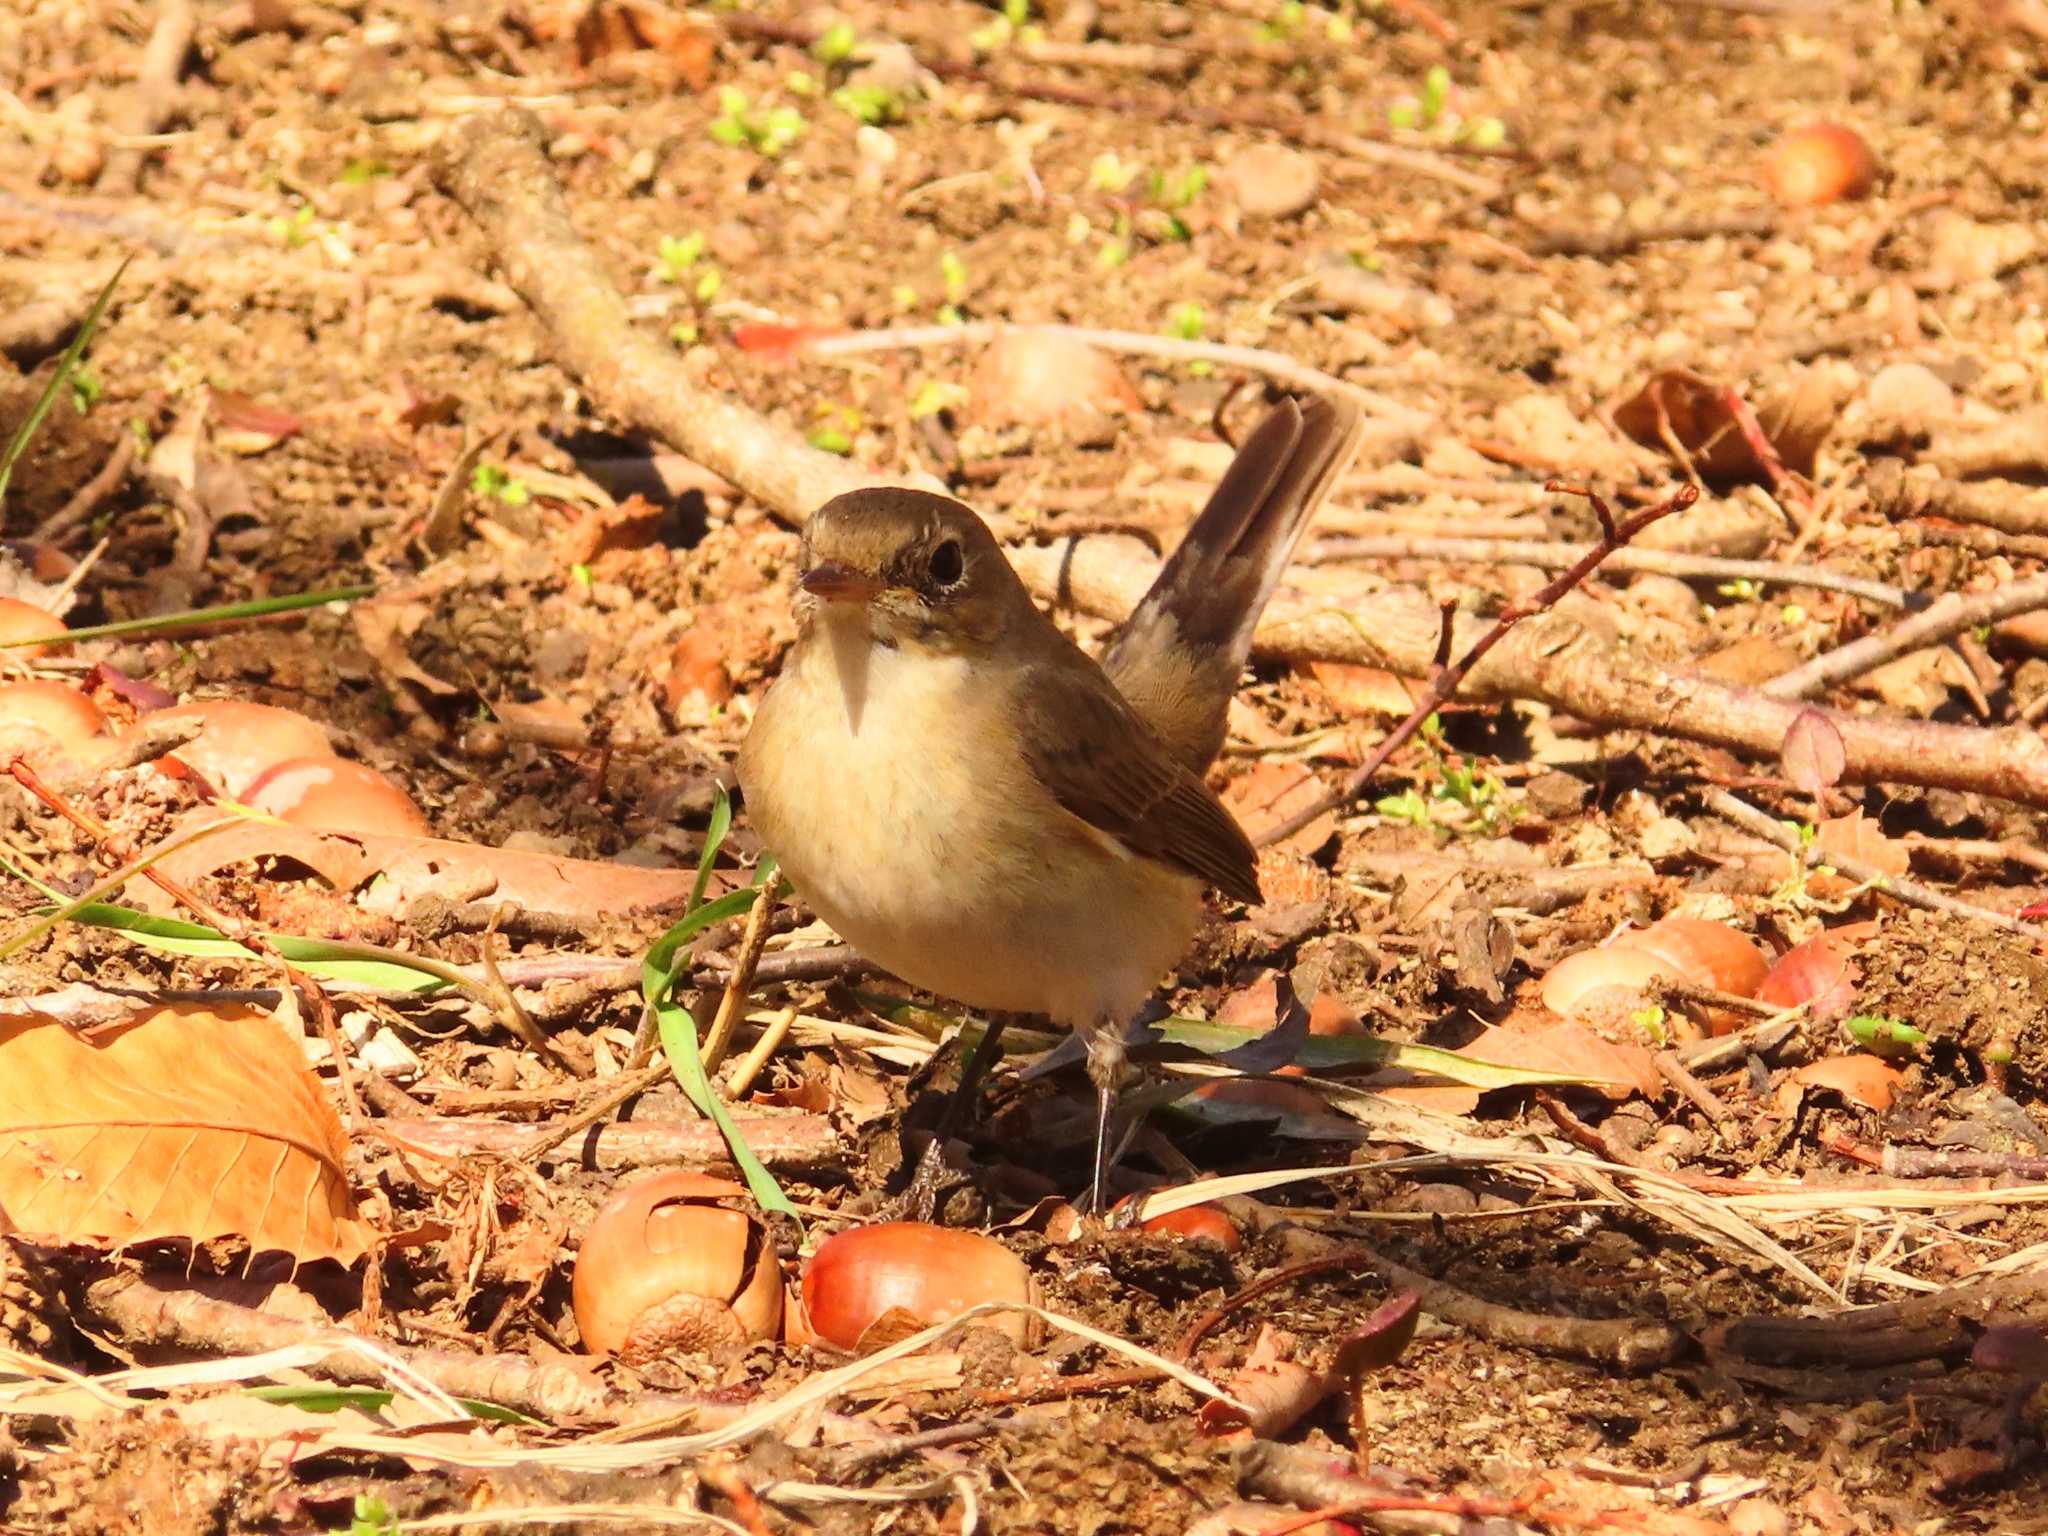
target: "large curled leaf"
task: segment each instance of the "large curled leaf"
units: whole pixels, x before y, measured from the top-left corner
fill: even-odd
[[[185,1005],[148,1009],[87,1039],[53,1018],[31,1012],[0,1016],[0,1230],[44,1241],[114,1247],[150,1239],[244,1237],[257,1251],[283,1251],[304,1262],[327,1257],[347,1264],[364,1253],[368,1238],[343,1174],[347,1143],[337,1116],[306,1065],[298,1044],[269,1016],[250,1007]]]

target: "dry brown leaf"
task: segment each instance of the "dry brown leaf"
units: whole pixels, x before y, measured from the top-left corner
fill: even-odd
[[[1630,1088],[1610,1085],[1628,1084],[1648,1098],[1660,1098],[1664,1090],[1650,1051],[1642,1046],[1608,1040],[1592,1029],[1576,1023],[1554,1022],[1542,1010],[1518,1009],[1499,1025],[1492,1026],[1456,1053],[1473,1059],[1504,1066],[1566,1073],[1584,1077],[1612,1097],[1626,1097]]]
[[[1298,764],[1264,760],[1230,782],[1220,798],[1252,839],[1257,840],[1264,828],[1273,826],[1321,797],[1324,788],[1311,770]],[[1337,818],[1334,810],[1316,818],[1308,826],[1274,846],[1302,855],[1314,854],[1333,834]]]
[[[1356,718],[1406,717],[1426,685],[1419,680],[1404,679],[1384,669],[1351,663],[1311,660],[1306,668],[1323,690],[1339,715]]]
[[[350,1264],[365,1251],[370,1231],[358,1217],[344,1173],[347,1144],[340,1123],[296,1045],[273,1018],[251,1007],[186,1004],[150,1009],[87,1040],[57,1020],[31,1012],[0,1016],[0,1230],[52,1242],[116,1246],[157,1238],[246,1238],[257,1251],[285,1251],[301,1261],[329,1258]]]
[[[690,894],[695,872],[681,869],[654,869],[405,834],[336,832],[250,821],[179,849],[158,862],[157,867],[177,880],[192,881],[238,863],[264,858],[296,861],[339,890],[354,891],[374,876],[383,876],[364,908],[397,914],[418,898],[461,892],[464,899],[511,902],[524,909],[587,921],[680,905]],[[128,898],[151,911],[168,910],[168,900],[152,885],[133,882]]]
[[[1703,477],[1720,482],[1769,482],[1770,474],[1731,410],[1732,389],[1682,369],[1661,370],[1614,410],[1613,421],[1627,436],[1647,447],[1680,452]],[[1832,428],[1839,403],[1832,379],[1811,369],[1786,390],[1754,408],[1761,430],[1785,467],[1799,474],[1812,474],[1817,449]]]
[[[1852,1103],[1880,1112],[1889,1110],[1904,1074],[1874,1055],[1856,1053],[1817,1060],[1795,1071],[1787,1083],[1832,1090]]]

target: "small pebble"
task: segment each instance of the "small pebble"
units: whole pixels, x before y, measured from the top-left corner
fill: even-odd
[[[1315,160],[1305,153],[1280,145],[1255,145],[1234,156],[1223,168],[1219,179],[1243,213],[1251,217],[1281,219],[1296,216],[1314,205],[1320,190],[1320,170]]]

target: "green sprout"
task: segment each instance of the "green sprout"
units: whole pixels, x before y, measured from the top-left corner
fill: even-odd
[[[693,322],[683,321],[672,325],[669,332],[671,340],[679,347],[686,348],[696,345],[700,339],[701,334],[698,325]]]
[[[823,89],[817,77],[804,70],[793,70],[784,77],[784,86],[791,94],[801,97],[817,97]]]
[[[1114,195],[1122,194],[1141,171],[1139,166],[1125,161],[1113,150],[1106,150],[1095,157],[1091,163],[1089,175],[1089,185],[1091,189]]]
[[[900,121],[906,116],[903,100],[897,92],[883,85],[863,82],[843,85],[831,92],[831,103],[868,126],[879,126]]]
[[[1027,23],[1031,12],[1031,0],[1004,0],[1003,9],[1004,19],[1014,28],[1022,29]]]
[[[289,248],[295,249],[306,243],[311,237],[314,212],[310,205],[300,204],[290,215],[273,217],[269,222],[270,233]]]
[[[1473,120],[1465,130],[1462,136],[1465,142],[1475,149],[1486,150],[1498,149],[1505,144],[1508,134],[1506,124],[1499,117],[1485,116]]]
[[[386,1502],[376,1494],[362,1493],[355,1496],[350,1524],[345,1536],[398,1536],[400,1526],[397,1518]]]
[[[853,448],[853,441],[847,433],[835,426],[825,425],[811,431],[807,440],[812,447],[821,451],[841,456],[849,456]]]
[[[1152,193],[1154,201],[1171,212],[1189,207],[1208,187],[1208,170],[1197,163],[1169,176],[1155,172],[1152,178]]]
[[[82,364],[71,375],[69,380],[72,402],[77,415],[85,415],[97,404],[104,392],[104,384]]]
[[[1198,340],[1202,335],[1207,321],[1202,306],[1191,301],[1182,301],[1169,312],[1165,328],[1165,334],[1183,340]]]
[[[1097,254],[1095,264],[1099,270],[1110,270],[1122,265],[1129,259],[1130,251],[1129,240],[1119,237],[1114,237],[1105,241]]]
[[[812,44],[810,51],[812,57],[828,67],[842,63],[851,57],[857,45],[857,34],[850,23],[841,22],[832,26]]]
[[[907,410],[913,420],[937,415],[965,403],[969,393],[958,384],[936,380],[926,380],[920,385]]]
[[[1919,1029],[1891,1016],[1858,1014],[1848,1019],[1845,1027],[1859,1045],[1881,1056],[1897,1056],[1910,1054],[1912,1050],[1927,1043],[1928,1036]]]
[[[514,476],[503,466],[487,463],[479,463],[472,472],[469,485],[474,493],[510,506],[523,506],[531,500],[531,490],[524,481]]]
[[[381,160],[356,158],[349,161],[343,170],[339,179],[346,186],[361,186],[379,178],[388,177],[394,174],[392,167]]]
[[[948,250],[940,257],[940,267],[945,286],[946,297],[949,304],[957,305],[964,299],[968,280],[968,269],[956,252]]]
[[[751,108],[744,92],[729,86],[721,88],[719,95],[719,114],[709,129],[713,141],[730,146],[748,146],[764,157],[777,158],[803,136],[808,126],[800,112],[786,105],[767,109]]]
[[[1665,1026],[1667,1017],[1666,1010],[1660,1005],[1651,1004],[1629,1015],[1629,1019],[1656,1045],[1663,1046],[1668,1042],[1669,1034]]]
[[[678,283],[692,269],[704,253],[707,243],[706,236],[700,231],[693,231],[681,238],[662,236],[658,244],[657,253],[660,264],[660,277],[663,282]]]
[[[572,565],[570,569],[570,576],[576,583],[587,591],[594,588],[594,575],[590,566],[586,563],[579,562]]]
[[[1753,600],[1761,596],[1762,588],[1760,583],[1748,578],[1739,578],[1719,584],[1716,589],[1720,595],[1739,600]]]
[[[1391,820],[1406,822],[1419,827],[1430,825],[1431,820],[1428,804],[1418,791],[1411,787],[1396,795],[1381,797],[1373,802],[1376,813]]]
[[[1257,34],[1261,40],[1269,42],[1285,42],[1291,40],[1301,29],[1306,16],[1306,6],[1299,0],[1287,0],[1273,19],[1259,24]]]
[[[716,265],[709,265],[699,275],[693,291],[697,302],[707,302],[716,296],[722,286],[722,273]]]

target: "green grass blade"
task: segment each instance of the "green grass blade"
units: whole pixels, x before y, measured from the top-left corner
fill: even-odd
[[[263,936],[287,962],[317,978],[373,988],[427,992],[449,985],[445,978],[407,963],[397,951],[387,958],[364,955],[365,946],[267,932]],[[143,947],[162,952],[203,958],[261,960],[259,955],[207,925],[155,915],[111,903],[95,902],[70,914],[74,922],[122,933]]]
[[[710,1082],[699,1052],[696,1021],[686,1008],[670,1000],[679,950],[704,929],[743,913],[765,895],[766,887],[760,883],[702,904],[719,849],[731,826],[731,802],[721,786],[717,791],[691,900],[685,915],[651,947],[642,964],[643,995],[656,1020],[665,1055],[683,1092],[719,1129],[754,1199],[764,1208],[796,1216],[796,1210],[776,1180],[752,1152]]]
[[[390,1389],[333,1385],[287,1385],[256,1386],[245,1389],[246,1394],[263,1401],[297,1407],[310,1412],[330,1413],[345,1408],[358,1408],[368,1412],[381,1411],[398,1395]],[[452,1400],[480,1419],[522,1425],[540,1425],[541,1421],[514,1409],[481,1400],[456,1396]]]
[[[152,617],[126,620],[69,630],[66,641],[166,632],[225,621],[263,617],[373,596],[375,588],[369,585],[354,585],[332,589],[221,605]],[[31,638],[0,642],[0,649],[41,642]]]
[[[56,399],[75,370],[102,319],[120,280],[131,260],[132,256],[124,258],[81,323],[77,333],[60,358],[51,378],[28,415],[16,429],[0,457],[0,509],[4,509],[7,491],[14,468],[46,418]]]

